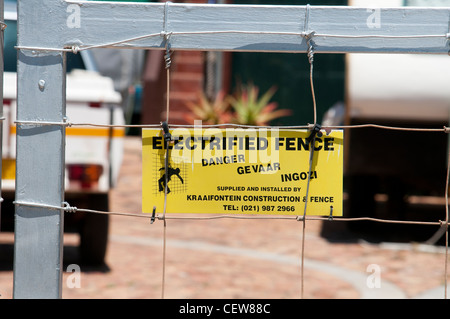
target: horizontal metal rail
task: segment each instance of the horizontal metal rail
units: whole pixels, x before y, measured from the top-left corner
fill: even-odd
[[[386,8],[365,8],[342,6],[241,5],[226,5],[169,3],[131,3],[76,1],[66,1],[60,0],[57,7],[52,8],[52,19],[46,19],[44,23],[32,26],[48,36],[43,38],[27,33],[19,34],[19,48],[24,48],[47,50],[78,50],[83,48],[108,47],[163,49],[169,41],[171,49],[264,52],[307,52],[306,35],[312,35],[316,53],[425,53],[448,54],[450,49],[450,8],[432,8],[410,7]],[[34,6],[24,6],[20,16],[34,16]]]

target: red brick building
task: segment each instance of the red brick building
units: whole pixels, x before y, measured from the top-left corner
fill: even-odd
[[[198,93],[206,90],[207,70],[211,65],[207,63],[209,53],[201,51],[180,51],[178,50],[173,52],[171,56],[170,77],[170,110],[169,121],[173,124],[194,124],[188,123],[184,120],[184,115],[187,109],[186,102],[196,100]],[[143,88],[141,119],[141,124],[156,124],[166,119],[167,75],[165,67],[164,56],[165,52],[153,50],[147,53],[142,80]],[[224,84],[223,88],[226,89],[230,82],[230,73],[226,70],[231,70],[229,53],[221,53],[220,65],[214,65],[215,69],[220,68],[220,77],[224,77],[219,81]],[[184,1],[172,1],[174,2],[197,3],[208,3],[208,0],[188,0]]]

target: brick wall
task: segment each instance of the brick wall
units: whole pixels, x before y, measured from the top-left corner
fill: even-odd
[[[172,64],[170,70],[170,100],[169,104],[170,110],[169,119],[170,123],[179,124],[193,124],[191,123],[186,123],[184,119],[184,115],[187,109],[185,105],[189,101],[195,101],[199,92],[203,91],[204,87],[204,52],[198,51],[175,51],[172,55]],[[165,110],[162,115],[164,119],[166,117]]]
[[[204,91],[204,74],[205,52],[197,51],[174,51],[171,56],[172,60],[170,71],[170,80],[169,123],[176,124],[193,124],[186,122],[184,118],[186,113],[186,102],[195,100],[199,91]],[[141,115],[141,123],[146,124],[155,124],[166,119],[166,71],[164,67],[163,51],[151,52],[147,55],[146,68],[144,71],[143,82],[144,87],[142,108]],[[207,0],[189,0],[185,1],[172,1],[174,2],[197,3],[207,3]]]

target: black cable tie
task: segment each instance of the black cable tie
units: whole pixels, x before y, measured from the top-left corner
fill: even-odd
[[[320,132],[322,126],[316,123],[312,128],[309,137],[306,138],[306,141],[309,145],[310,144],[318,132]]]
[[[331,221],[333,220],[333,206],[330,206],[330,212],[328,220]]]
[[[167,122],[163,121],[165,122],[161,122],[161,124],[164,134],[164,139],[166,142],[170,142],[172,139],[172,137],[169,131],[169,127]]]
[[[151,224],[153,224],[155,220],[156,216],[155,218],[156,210],[156,206],[154,206],[153,209],[151,220]]]

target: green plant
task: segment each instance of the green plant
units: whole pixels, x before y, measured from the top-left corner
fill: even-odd
[[[203,92],[198,93],[198,102],[187,102],[186,105],[191,112],[186,114],[185,118],[189,123],[193,123],[195,119],[196,120],[200,120],[206,124],[221,124],[231,122],[232,112],[231,112],[229,103],[226,99],[226,95],[224,91],[220,91],[216,96],[215,101],[210,101]]]
[[[274,86],[259,97],[259,88],[252,84],[248,84],[248,85],[240,87],[235,95],[228,98],[232,107],[235,112],[234,121],[238,124],[247,125],[268,126],[272,120],[282,117],[288,116],[292,113],[291,110],[285,109],[277,109],[278,106],[276,102],[269,102],[275,93],[276,89]]]
[[[247,85],[239,87],[233,95],[227,95],[222,91],[218,93],[214,101],[209,100],[203,92],[199,93],[197,102],[187,102],[186,105],[190,111],[184,118],[191,124],[194,120],[200,120],[206,124],[220,124],[231,123],[245,125],[268,126],[272,120],[282,117],[291,115],[291,110],[283,109],[277,109],[278,106],[276,102],[270,102],[276,90],[273,86],[261,96],[259,96],[259,88],[251,83]]]

